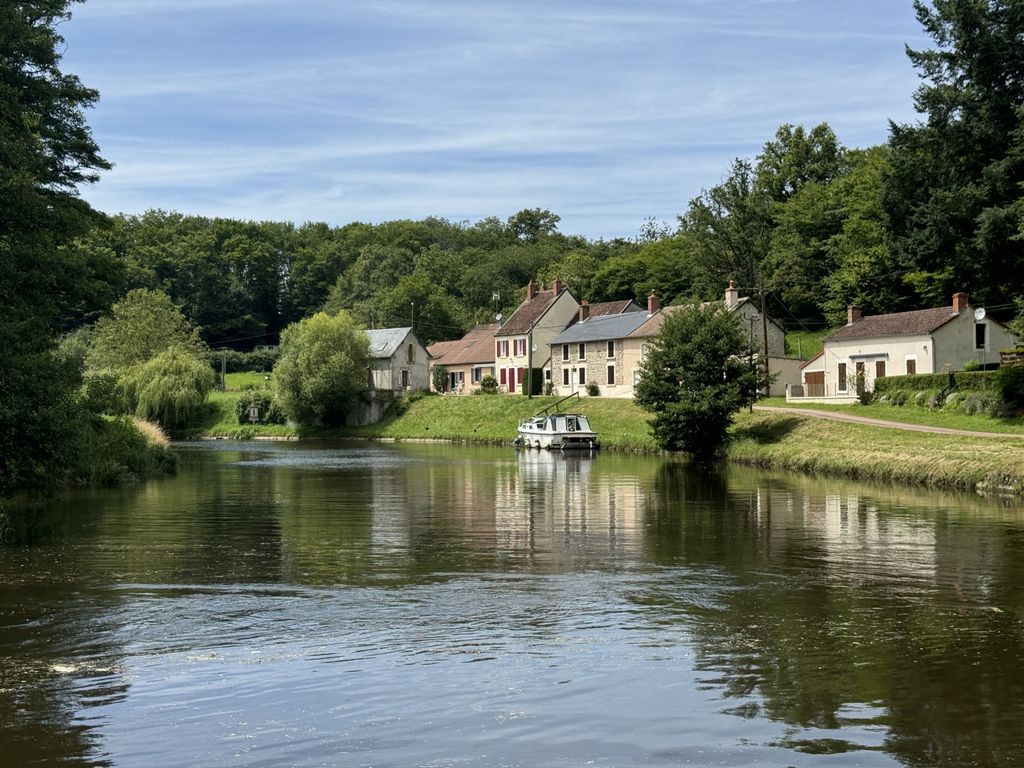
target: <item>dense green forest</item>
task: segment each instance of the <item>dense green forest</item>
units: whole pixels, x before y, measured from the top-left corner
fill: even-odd
[[[424,342],[458,337],[471,326],[517,306],[527,281],[560,279],[580,300],[644,299],[652,289],[667,303],[719,297],[730,278],[746,293],[764,293],[770,314],[794,328],[819,328],[840,322],[851,302],[871,313],[941,305],[960,289],[1004,319],[1014,316],[1024,298],[1024,3],[1001,0],[918,0],[913,4],[935,47],[907,51],[922,80],[913,97],[921,118],[912,124],[891,124],[886,145],[846,148],[829,125],[782,125],[755,157],[736,159],[670,223],[639,222],[636,238],[606,241],[561,233],[558,214],[538,208],[470,223],[439,219],[337,225],[225,220],[155,210],[144,214],[106,216],[89,208],[78,192],[107,168],[83,116],[99,95],[59,69],[62,40],[56,31],[74,0],[27,0],[0,5],[0,333],[0,442],[0,494],[38,484],[72,462],[82,443],[72,438],[90,415],[80,385],[89,360],[104,357],[87,329],[130,295],[156,302],[165,293],[205,346],[244,349],[277,341],[284,328],[317,312],[343,310],[366,326],[414,325]],[[164,368],[183,365],[180,349]]]

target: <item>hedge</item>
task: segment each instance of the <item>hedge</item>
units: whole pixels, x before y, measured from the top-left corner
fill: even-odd
[[[946,372],[934,374],[920,374],[900,376],[889,376],[877,379],[874,383],[874,391],[878,394],[888,393],[899,390],[915,391],[932,390],[940,390],[946,388],[952,375],[957,391],[985,391],[994,390],[997,371],[982,371],[962,372]]]

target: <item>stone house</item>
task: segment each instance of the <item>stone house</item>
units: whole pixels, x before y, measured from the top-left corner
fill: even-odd
[[[597,385],[602,396],[632,397],[632,384],[630,375],[624,368],[623,340],[649,318],[633,300],[590,304],[585,301],[580,304],[577,320],[552,340],[549,369],[544,372],[559,394],[586,393],[586,385],[592,383]]]
[[[370,390],[380,392],[391,392],[397,394],[410,390],[429,390],[428,354],[410,326],[404,328],[374,329],[366,331],[370,341],[369,353],[370,361]]]

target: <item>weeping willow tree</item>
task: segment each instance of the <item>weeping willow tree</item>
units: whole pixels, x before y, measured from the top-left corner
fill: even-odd
[[[180,429],[196,422],[200,417],[209,392],[213,388],[216,378],[211,367],[187,348],[174,346],[145,362],[129,368],[121,381],[128,402],[137,417],[157,422],[166,429],[173,430]]]

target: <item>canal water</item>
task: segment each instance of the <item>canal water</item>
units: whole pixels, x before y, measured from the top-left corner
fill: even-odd
[[[670,459],[604,454],[592,458],[434,445],[219,443],[184,445],[178,477],[121,490],[77,491],[26,509],[9,507],[0,548],[0,764],[7,766],[770,766],[1018,766],[1024,763],[1024,509],[1017,503],[728,468],[698,469]]]

